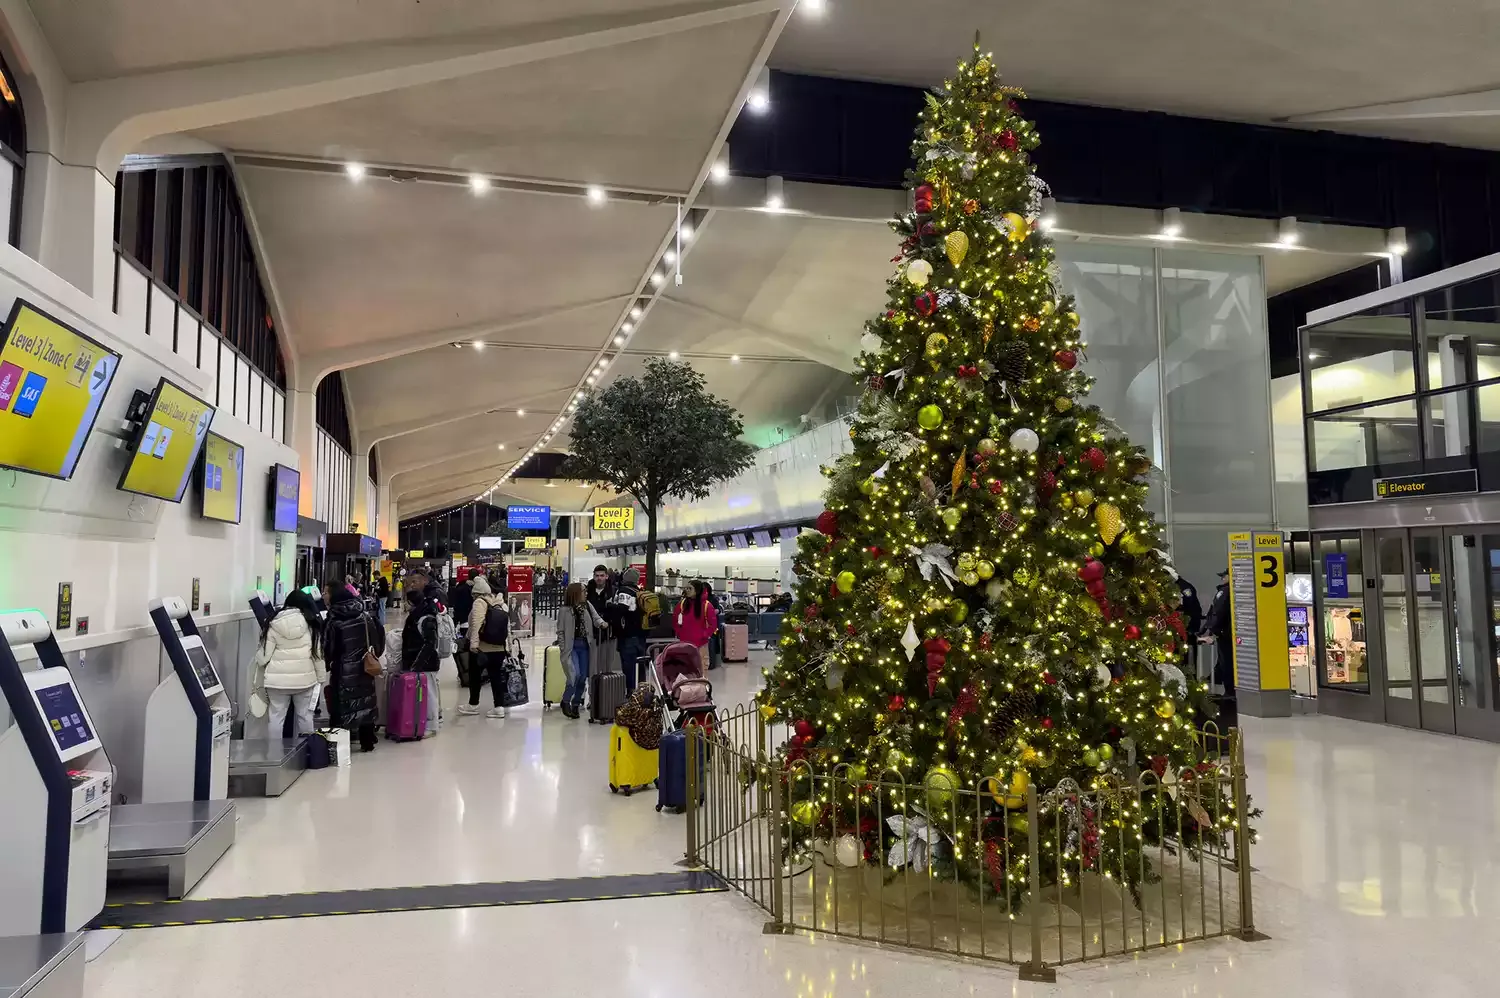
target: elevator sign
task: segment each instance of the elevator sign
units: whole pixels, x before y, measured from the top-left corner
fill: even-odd
[[[1286,622],[1285,571],[1282,534],[1275,532],[1237,532],[1229,534],[1229,569],[1235,684],[1237,688],[1256,690],[1286,690],[1291,687]]]

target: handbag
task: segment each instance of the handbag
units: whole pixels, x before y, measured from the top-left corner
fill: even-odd
[[[363,660],[363,667],[365,674],[373,678],[382,675],[383,668],[380,658],[374,654],[369,635],[369,622],[368,617],[364,623],[364,631],[366,639],[366,649]]]
[[[524,652],[517,638],[513,644],[514,651],[508,654],[501,664],[500,701],[500,706],[507,709],[524,705],[529,702],[529,693],[527,681]]]

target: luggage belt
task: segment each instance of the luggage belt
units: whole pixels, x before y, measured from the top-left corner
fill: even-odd
[[[174,901],[149,901],[108,904],[88,928],[103,929],[130,929],[200,925],[291,918],[384,913],[660,897],[722,892],[728,889],[716,876],[700,870],[649,874],[330,891],[246,897]]]

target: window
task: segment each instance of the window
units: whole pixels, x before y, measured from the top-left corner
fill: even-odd
[[[26,146],[24,114],[14,76],[4,61],[0,58],[0,228],[6,241],[13,246],[19,246],[21,212]]]

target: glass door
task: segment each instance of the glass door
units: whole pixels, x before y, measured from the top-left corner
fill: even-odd
[[[1408,543],[1408,531],[1390,530],[1375,533],[1375,573],[1379,620],[1370,623],[1379,629],[1382,640],[1387,722],[1419,728],[1420,720],[1412,668],[1410,582]]]
[[[1448,570],[1443,531],[1433,529],[1411,531],[1411,565],[1410,586],[1412,613],[1413,674],[1419,691],[1420,726],[1425,729],[1450,733],[1455,731],[1454,704],[1454,679],[1450,653],[1453,649],[1454,630],[1449,624],[1452,611],[1452,573]]]
[[[1455,706],[1461,708],[1494,711],[1497,705],[1496,688],[1500,668],[1496,653],[1500,648],[1500,558],[1500,534],[1451,527],[1446,533],[1452,579]]]

